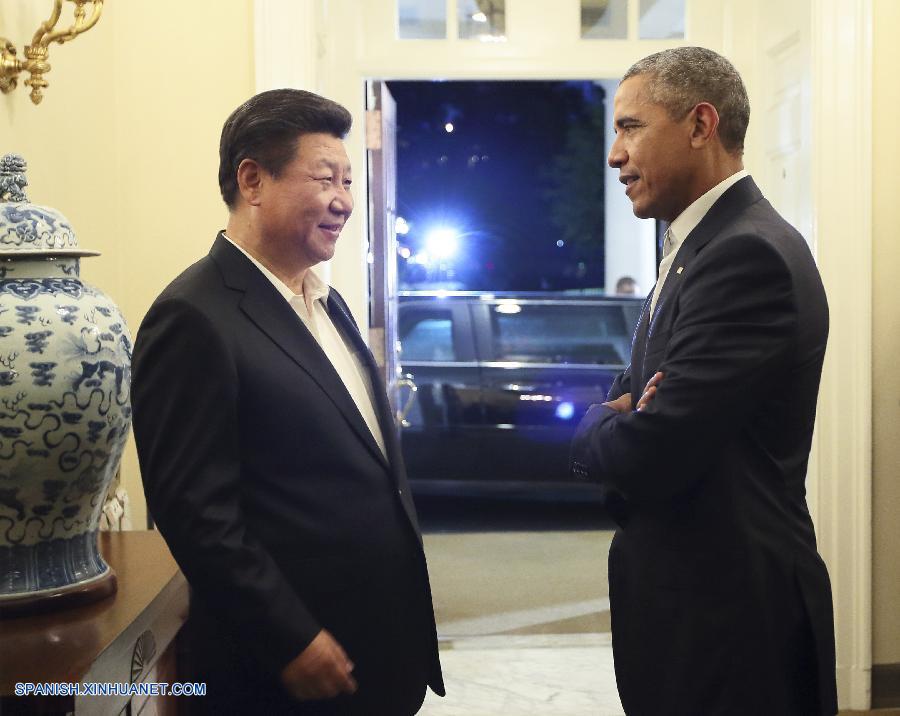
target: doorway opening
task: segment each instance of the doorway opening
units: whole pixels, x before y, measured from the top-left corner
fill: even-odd
[[[616,375],[629,364],[631,335],[655,272],[658,235],[654,223],[636,219],[618,180],[618,170],[607,167],[614,81],[391,81],[370,83],[367,140],[370,150],[371,341],[380,360],[397,421],[409,477],[422,486],[443,482],[453,487],[519,483],[567,488],[584,487],[568,472],[568,446],[575,426],[590,404],[605,396]]]
[[[367,88],[367,145],[369,149],[370,344],[381,359],[431,568],[439,635],[450,643],[486,637],[565,647],[588,643],[598,659],[611,658],[608,652],[609,608],[602,556],[613,534],[595,488],[574,482],[568,471],[569,443],[587,406],[605,396],[615,375],[627,365],[632,330],[655,271],[657,230],[653,222],[636,220],[615,171],[607,166],[613,96],[617,81],[372,81]],[[619,277],[631,277],[627,295],[615,295]],[[599,688],[616,702],[614,682]]]

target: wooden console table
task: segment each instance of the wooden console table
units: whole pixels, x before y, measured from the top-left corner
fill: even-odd
[[[17,714],[57,714],[138,715],[175,713],[177,704],[173,698],[121,695],[95,696],[15,697],[15,683],[89,683],[122,684],[176,681],[175,638],[187,617],[189,596],[187,584],[159,533],[154,531],[100,533],[100,546],[104,559],[118,574],[118,590],[114,595],[91,604],[35,616],[0,620],[0,712],[5,716]]]

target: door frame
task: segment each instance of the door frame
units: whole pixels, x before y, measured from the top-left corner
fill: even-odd
[[[366,204],[369,215],[369,247],[368,258],[370,269],[369,345],[381,371],[395,423],[399,429],[399,407],[398,383],[400,379],[396,333],[398,306],[397,243],[395,231],[396,211],[396,104],[385,82],[374,80],[366,83],[366,106],[365,127],[367,154],[367,183]],[[382,211],[374,210],[380,203],[383,207]]]

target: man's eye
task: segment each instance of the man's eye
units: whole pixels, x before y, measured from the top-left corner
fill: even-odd
[[[319,177],[315,178],[319,181],[323,181],[328,182],[334,181],[332,176],[321,176],[323,177]]]
[[[352,181],[348,179],[343,181],[343,184],[345,188],[350,188],[351,184],[352,186]]]

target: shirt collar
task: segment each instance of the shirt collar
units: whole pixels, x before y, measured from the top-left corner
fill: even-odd
[[[328,298],[330,287],[312,270],[307,270],[302,287],[303,293],[298,295],[279,278],[242,247],[227,236],[223,231],[222,236],[246,256],[274,286],[279,293],[290,303],[297,300],[303,300],[311,306],[316,300]]]
[[[733,185],[741,179],[750,175],[746,169],[742,169],[725,179],[702,195],[687,207],[669,226],[673,242],[672,254],[674,254],[686,238],[701,221],[718,199]]]

